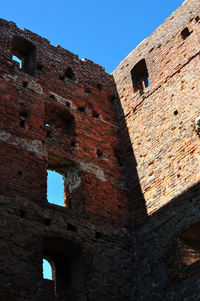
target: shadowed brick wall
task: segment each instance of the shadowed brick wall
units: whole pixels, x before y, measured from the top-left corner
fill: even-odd
[[[81,60],[74,54],[58,46],[54,47],[45,39],[25,29],[18,29],[14,23],[0,19],[0,195],[0,262],[0,301],[46,301],[52,300],[103,301],[196,300],[200,300],[200,241],[199,237],[200,167],[199,151],[200,135],[198,124],[200,115],[199,98],[200,71],[199,67],[200,3],[196,0],[186,0],[157,30],[126,57],[111,75],[105,73],[104,68],[86,59]],[[63,176],[64,190],[63,206],[47,203],[47,169],[56,171]],[[43,279],[42,258],[49,260],[53,269],[53,280]],[[13,54],[21,60],[21,65],[12,59]]]
[[[75,55],[59,46],[53,47],[48,41],[25,29],[19,30],[14,23],[0,19],[0,87],[1,91],[0,102],[1,107],[0,112],[0,189],[1,227],[0,242],[1,246],[0,299],[5,301],[20,300],[121,300],[130,298],[131,278],[132,269],[126,271],[132,262],[130,247],[132,238],[129,233],[127,189],[123,183],[123,178],[115,150],[120,146],[119,129],[114,101],[116,96],[114,82],[112,76],[105,73],[103,68],[86,59],[81,60]],[[64,198],[63,207],[48,203],[47,196],[47,169],[58,171],[64,178]],[[49,258],[54,265],[55,280],[49,281],[43,279],[42,270],[42,258]],[[23,61],[21,65],[12,59],[13,54]]]
[[[198,1],[188,0],[161,25],[151,36],[146,39],[122,61],[113,73],[122,109],[125,126],[120,127],[122,131],[128,131],[136,162],[138,176],[143,196],[140,214],[138,214],[138,205],[132,198],[132,221],[135,226],[134,262],[133,300],[199,300],[199,256],[198,233],[194,224],[199,223],[199,207],[200,197],[199,193],[200,165],[199,148],[200,140],[195,125],[195,120],[200,116],[199,95],[199,87],[200,79],[199,64],[200,6]],[[190,232],[190,241],[182,234]]]

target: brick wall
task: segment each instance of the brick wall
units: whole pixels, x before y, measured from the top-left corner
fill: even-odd
[[[81,60],[75,55],[59,46],[54,47],[46,40],[27,30],[17,29],[16,24],[0,19],[0,87],[1,93],[0,108],[0,205],[2,216],[0,223],[1,231],[1,244],[0,299],[9,301],[16,300],[91,300],[113,300],[129,298],[131,283],[131,271],[125,271],[132,262],[130,247],[131,237],[128,231],[128,200],[115,150],[120,144],[118,133],[119,129],[114,102],[115,96],[115,88],[112,76],[105,73],[104,68],[86,59]],[[56,171],[64,176],[64,207],[48,203],[47,197],[47,169]],[[42,278],[42,258],[50,258],[54,264],[56,278],[53,283]],[[11,56],[16,55],[22,62],[21,67]]]
[[[138,200],[137,193],[138,187],[134,185],[134,180],[129,182],[129,202],[131,203],[132,221],[134,228],[134,243],[133,250],[134,266],[133,295],[136,300],[199,300],[199,260],[198,240],[193,241],[193,247],[185,241],[180,241],[181,234],[188,228],[194,229],[192,225],[199,222],[199,182],[200,176],[199,135],[195,127],[195,120],[200,116],[199,97],[199,84],[200,80],[199,65],[199,37],[200,25],[199,21],[200,11],[199,1],[190,0],[183,3],[181,7],[168,18],[151,36],[146,39],[122,61],[113,73],[121,106],[121,132],[129,135],[142,195]],[[126,154],[129,143],[128,138],[122,151]],[[125,170],[130,164],[130,157],[125,156],[126,164]]]
[[[199,134],[194,122],[200,115],[198,99],[199,91],[199,52],[200,6],[198,0],[186,0],[157,30],[126,57],[111,75],[106,74],[103,68],[86,59],[81,60],[74,54],[58,46],[54,47],[48,41],[25,29],[20,31],[14,23],[0,19],[0,88],[1,92],[0,103],[0,188],[0,246],[0,299],[9,301],[20,300],[78,300],[83,301],[138,300],[200,300],[199,277],[199,202],[200,198],[199,167]],[[58,171],[64,178],[64,207],[49,203],[47,199],[47,169]],[[42,258],[48,258],[54,267],[54,279],[47,281],[42,276]],[[22,67],[12,59],[12,54],[22,59]]]

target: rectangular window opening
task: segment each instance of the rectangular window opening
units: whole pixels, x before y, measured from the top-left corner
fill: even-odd
[[[30,75],[32,75],[34,74],[35,64],[35,46],[29,41],[23,38],[19,37],[14,37],[13,39],[12,58],[15,61],[19,63],[19,68],[25,72]]]
[[[60,206],[64,206],[64,188],[63,179],[63,175],[59,173],[54,170],[47,170],[47,199],[49,203],[55,204]]]
[[[133,86],[135,92],[139,91],[141,95],[143,93],[144,89],[148,87],[150,85],[150,81],[148,71],[145,60],[146,59],[142,59],[132,68],[131,73],[132,80]]]
[[[82,204],[82,199],[83,197],[82,193],[81,172],[79,164],[69,161],[59,157],[53,156],[53,154],[49,154],[49,159],[47,171],[47,198],[48,202],[57,205],[66,207],[70,209],[80,208]]]

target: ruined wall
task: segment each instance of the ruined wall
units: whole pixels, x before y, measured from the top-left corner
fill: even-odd
[[[103,68],[85,59],[81,60],[75,55],[59,46],[54,47],[46,40],[26,30],[19,30],[15,24],[1,19],[0,25],[0,176],[1,237],[0,242],[1,247],[0,292],[0,299],[5,301],[20,300],[122,300],[129,299],[131,282],[131,260],[130,249],[131,238],[128,232],[128,203],[120,167],[116,155],[116,150],[119,146],[117,115],[113,102],[115,98],[115,89],[112,76],[105,73]],[[47,188],[47,169],[54,170],[63,175],[65,199],[63,207],[48,203],[46,194]],[[56,278],[53,282],[43,279],[42,270],[42,258],[47,258],[56,268]],[[21,59],[22,65],[12,59],[12,54]]]
[[[14,23],[0,19],[0,159],[0,262],[0,300],[17,301],[78,300],[82,301],[121,300],[200,300],[200,271],[199,262],[200,254],[200,225],[199,204],[200,200],[199,137],[195,122],[200,115],[198,98],[200,81],[199,60],[200,5],[198,0],[187,0],[148,38],[143,41],[117,68],[111,76],[105,73],[103,68],[85,59],[81,60],[75,55],[59,46],[54,47],[46,40],[26,30],[19,30]],[[50,204],[47,199],[47,169],[58,171],[64,178],[64,207]],[[42,261],[44,257],[52,263],[54,280],[42,279]],[[22,67],[12,59],[12,54],[22,59]]]
[[[113,73],[122,108],[121,127],[122,134],[128,131],[137,166],[137,171],[143,197],[139,206],[132,192],[132,221],[135,226],[134,249],[134,259],[133,300],[200,300],[199,285],[199,222],[200,218],[199,211],[200,198],[199,191],[200,167],[199,144],[199,135],[195,128],[195,119],[200,116],[199,97],[200,74],[199,69],[200,1],[188,0],[161,25],[150,37],[146,39],[124,59]],[[128,151],[125,143],[124,153]],[[127,157],[127,165],[129,165],[129,158]],[[134,187],[128,188],[134,192]]]

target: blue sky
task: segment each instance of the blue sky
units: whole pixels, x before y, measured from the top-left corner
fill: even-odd
[[[165,1],[159,0],[145,0],[141,1],[129,0],[103,0],[99,1],[95,0],[56,0],[46,0],[24,1],[9,0],[1,2],[0,17],[5,19],[14,21],[20,28],[26,28],[50,40],[53,45],[59,45],[79,55],[80,59],[84,57],[93,61],[105,67],[107,72],[112,72],[119,64],[142,40],[150,35],[176,8],[182,4],[183,0],[169,0]]]

